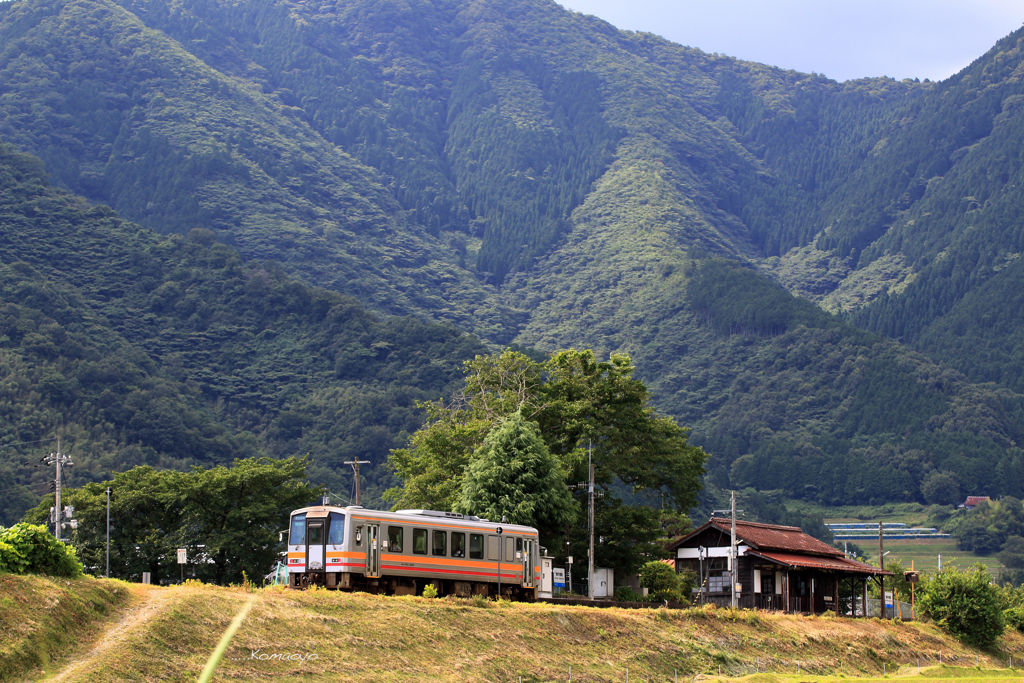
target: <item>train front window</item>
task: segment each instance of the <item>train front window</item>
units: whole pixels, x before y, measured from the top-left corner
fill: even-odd
[[[435,556],[445,556],[447,553],[447,532],[435,530],[433,533],[432,554]]]
[[[305,513],[292,516],[291,527],[289,535],[289,545],[303,545],[305,542],[305,523],[306,517]]]
[[[345,515],[340,513],[330,512],[329,518],[328,544],[337,545],[343,544],[344,540],[344,533]]]
[[[323,542],[323,527],[322,523],[318,523],[309,525],[309,545],[317,545]]]

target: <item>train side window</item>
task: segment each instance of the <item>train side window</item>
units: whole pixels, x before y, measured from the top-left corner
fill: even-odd
[[[500,537],[495,535],[490,535],[488,538],[487,559],[491,561],[498,561],[500,557]]]
[[[505,539],[505,550],[504,557],[503,561],[508,562],[514,562],[514,539],[510,537]]]
[[[516,545],[515,549],[517,554],[522,552],[523,548],[523,539],[521,538],[516,538]]]
[[[357,547],[361,547],[362,545],[363,526],[357,526],[354,533],[355,545]]]
[[[484,536],[480,534],[470,534],[470,558],[480,560],[484,559]]]
[[[452,557],[465,558],[466,542],[466,537],[465,533],[457,532],[452,532],[451,537],[451,553]]]
[[[402,553],[404,545],[404,528],[399,526],[388,526],[388,548],[391,553]]]
[[[428,534],[427,529],[417,528],[413,528],[413,554],[427,555],[427,542]]]
[[[437,556],[443,556],[447,555],[447,532],[438,530],[433,531],[432,555]]]

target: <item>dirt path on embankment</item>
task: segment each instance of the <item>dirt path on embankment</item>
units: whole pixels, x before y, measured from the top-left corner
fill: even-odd
[[[131,634],[143,628],[154,617],[162,613],[174,600],[174,593],[166,588],[144,585],[133,585],[132,590],[134,604],[125,610],[123,617],[107,629],[87,651],[76,656],[57,673],[41,679],[50,683],[63,683],[74,680],[81,674],[87,671],[96,663],[102,660],[105,655],[119,645]]]

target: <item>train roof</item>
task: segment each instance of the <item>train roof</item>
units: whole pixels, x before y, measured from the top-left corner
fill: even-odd
[[[382,520],[399,521],[409,524],[420,523],[456,522],[460,525],[469,526],[495,532],[498,527],[502,528],[503,532],[510,532],[528,534],[538,534],[537,529],[528,526],[496,522],[474,516],[451,512],[416,509],[408,509],[396,511],[383,511],[367,509],[360,506],[350,506],[319,505],[293,510],[291,516],[302,512],[315,517],[324,516],[331,512],[353,515],[363,513]]]

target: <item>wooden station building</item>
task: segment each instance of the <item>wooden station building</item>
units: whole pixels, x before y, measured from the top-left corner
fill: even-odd
[[[884,578],[893,573],[845,557],[843,552],[802,532],[800,528],[736,520],[737,564],[734,580],[728,563],[732,521],[721,518],[713,518],[669,547],[675,553],[676,571],[690,570],[697,574],[703,602],[725,607],[731,605],[731,591],[738,586],[738,604],[740,608],[774,610],[795,613],[822,613],[830,610],[841,616],[863,615],[863,605],[867,604],[867,582],[873,580],[884,585]]]

